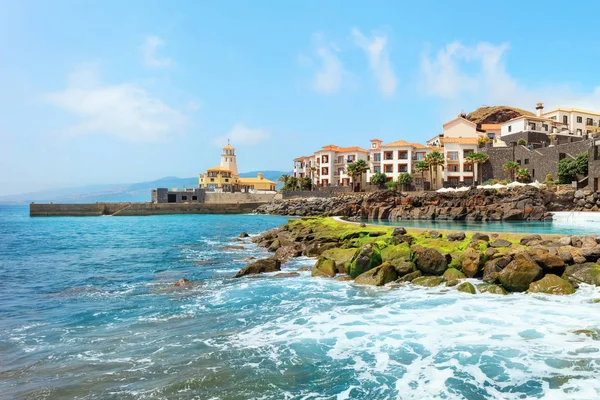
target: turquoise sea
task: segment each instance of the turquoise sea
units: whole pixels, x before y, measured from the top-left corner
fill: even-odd
[[[27,207],[0,207],[0,398],[14,399],[541,399],[594,399],[600,397],[600,338],[572,332],[579,329],[600,330],[600,290],[586,285],[573,296],[466,294],[444,288],[369,288],[329,279],[311,278],[309,271],[292,278],[255,277],[236,279],[229,278],[251,258],[268,255],[249,242],[234,241],[242,230],[254,235],[285,222],[287,218],[249,215],[233,216],[178,215],[149,217],[29,218]],[[196,282],[191,290],[174,289],[172,285],[182,276]],[[299,258],[284,266],[285,271],[312,264],[314,260]]]

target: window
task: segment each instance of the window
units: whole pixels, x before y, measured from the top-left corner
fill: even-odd
[[[473,178],[471,177],[465,177],[463,182],[464,184],[469,186],[473,185]]]
[[[343,163],[343,156],[338,156],[337,161],[339,163]]]
[[[509,125],[508,127],[508,131],[509,133],[512,132],[512,125]]]
[[[425,157],[426,153],[422,152],[417,152],[415,157],[417,161],[421,161],[425,159]]]
[[[385,173],[393,173],[393,165],[385,165]]]
[[[577,129],[577,134],[580,135],[582,134],[582,129]]]
[[[349,155],[347,159],[348,163],[353,163],[355,160],[355,156],[353,155]]]
[[[405,164],[399,164],[398,168],[398,172],[402,173],[404,172],[408,172],[408,166]]]
[[[449,177],[448,179],[448,183],[451,185],[458,185],[459,183],[459,178],[457,177]]]
[[[322,169],[322,173],[323,175],[327,175],[329,174],[328,167],[323,167]]]
[[[466,172],[473,172],[473,165],[471,164],[464,164],[463,167],[463,171]]]
[[[594,123],[592,118],[587,118],[586,121],[586,125],[589,126],[593,126]]]
[[[320,164],[320,159],[318,156],[316,159],[316,164]]]
[[[564,124],[568,124],[568,116],[563,116],[563,122]]]
[[[381,160],[381,154],[379,153],[375,153],[374,156],[374,161],[376,162],[380,162]]]
[[[536,123],[530,123],[529,126],[531,130],[536,130]]]
[[[475,153],[475,150],[473,149],[465,149],[463,152],[463,157],[464,157],[468,156],[471,153]]]
[[[198,196],[192,196],[192,200],[195,201],[197,201],[198,200]]]
[[[421,178],[415,178],[414,183],[415,181],[415,185],[423,185],[423,179]]]
[[[524,164],[527,165],[529,164],[529,159],[524,159]]]
[[[408,158],[408,152],[406,151],[399,151],[398,154],[398,159],[403,160],[407,160]]]
[[[517,160],[517,164],[521,165],[521,160]]]
[[[542,124],[543,129],[544,131],[548,131],[549,127],[548,124]]]
[[[493,140],[495,139],[495,134],[490,132],[490,133],[487,134],[488,139]]]
[[[450,164],[447,166],[448,172],[459,172],[459,165],[454,164]]]
[[[582,123],[583,121],[583,117],[579,116],[577,116],[577,123]]]
[[[535,169],[532,169],[532,178],[535,178]]]
[[[183,201],[187,201],[187,196],[181,196],[181,200]]]
[[[339,175],[344,172],[343,168],[339,168],[337,171],[337,175]]]
[[[381,171],[381,167],[379,166],[375,166],[374,168],[374,172],[376,173],[380,173]]]
[[[459,158],[459,153],[456,151],[452,151],[447,153],[447,159],[450,160],[457,161]]]
[[[391,151],[387,151],[385,152],[384,153],[384,159],[387,160],[393,160],[393,152]]]
[[[225,182],[228,183],[229,181],[228,177],[227,179],[226,177]]]
[[[211,178],[210,181],[213,182],[214,182],[214,178]]]
[[[557,120],[557,116],[551,116],[550,119],[555,120]]]
[[[329,161],[327,160],[329,160],[328,156],[324,155],[323,157],[322,155],[322,162],[324,163],[328,163]]]

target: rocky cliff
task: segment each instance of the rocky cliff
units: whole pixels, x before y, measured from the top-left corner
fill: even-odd
[[[472,189],[468,191],[448,193],[424,192],[407,194],[384,190],[367,194],[354,194],[331,198],[318,198],[278,200],[257,208],[256,213],[298,216],[341,216],[353,219],[387,219],[391,220],[410,219],[467,220],[487,221],[522,220],[540,221],[551,218],[551,211],[564,211],[574,209],[580,205],[574,202],[574,192],[557,193],[532,187],[522,187],[506,191]],[[592,194],[588,196],[590,200],[597,201]]]

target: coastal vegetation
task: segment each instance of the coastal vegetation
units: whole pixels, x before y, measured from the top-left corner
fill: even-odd
[[[376,172],[378,173],[373,174],[370,179],[370,183],[379,187],[380,188],[384,188],[387,180],[387,178],[386,174],[381,172]]]
[[[235,277],[258,273],[278,271],[289,258],[303,255],[317,258],[312,270],[312,276],[351,280],[356,284],[380,286],[386,285],[399,286],[409,284],[430,287],[444,285],[469,294],[485,293],[504,294],[515,292],[542,293],[560,295],[571,295],[580,284],[600,285],[600,237],[594,235],[565,237],[517,234],[495,234],[413,229],[409,231],[401,227],[368,226],[322,217],[311,217],[293,220],[282,226],[253,238],[254,242],[274,253],[271,258],[256,261],[240,271]]]
[[[365,173],[369,170],[369,167],[365,160],[358,160],[355,162],[349,163],[346,169],[347,175],[351,177],[353,186],[353,188],[355,184],[358,177],[359,184],[362,186],[362,178]]]
[[[520,166],[517,162],[513,161],[508,161],[510,162],[506,162],[503,166],[504,171],[509,173],[511,182],[515,180],[515,176],[517,171],[519,170]]]
[[[588,175],[588,152],[583,152],[575,158],[565,158],[559,161],[558,168],[558,178],[559,184],[570,184],[573,180],[578,180],[578,176],[580,177],[584,177]]]
[[[445,164],[444,156],[441,152],[437,151],[433,151],[425,156],[425,161],[429,167],[430,175],[430,180],[433,184],[433,188],[437,190],[438,172],[439,167]],[[432,170],[435,174],[433,176]]]

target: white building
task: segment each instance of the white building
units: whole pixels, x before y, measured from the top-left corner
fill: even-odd
[[[307,177],[312,179],[314,185],[323,187],[328,186],[350,186],[352,182],[352,178],[346,173],[348,164],[353,163],[359,160],[364,160],[368,165],[369,157],[369,151],[357,146],[351,147],[342,147],[334,145],[328,145],[323,147],[311,156],[305,156],[294,159],[294,177],[299,178]]]
[[[468,138],[458,137],[443,138],[444,150],[444,156],[446,164],[444,170],[444,181],[446,181],[451,185],[457,186],[462,185],[472,185],[477,177],[477,166],[465,162],[465,158],[468,154],[477,152],[478,144],[478,138],[466,137]]]

